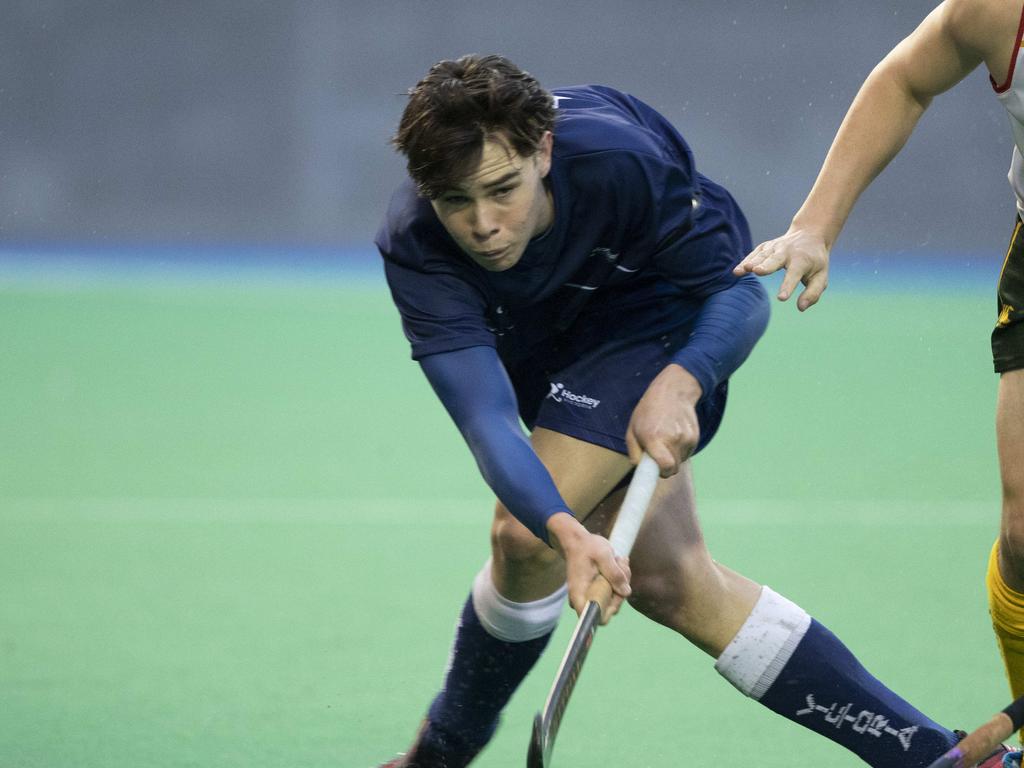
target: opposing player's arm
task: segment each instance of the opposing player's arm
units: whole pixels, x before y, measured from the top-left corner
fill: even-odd
[[[827,286],[829,252],[861,193],[901,150],[933,98],[959,82],[990,54],[995,0],[946,0],[924,19],[911,35],[898,44],[870,73],[845,116],[814,185],[784,236],[761,244],[736,266],[736,274],[751,273],[766,275],[781,269],[788,270],[777,297],[786,301],[800,282],[806,286],[797,303],[801,311],[814,304]]]
[[[947,0],[926,17],[914,32],[896,46],[873,70],[861,88],[843,122],[808,199],[794,218],[794,226],[819,234],[830,248],[860,194],[902,148],[933,98],[950,88],[975,69],[982,59],[982,51],[976,48],[974,24],[967,24],[971,17],[969,5],[981,5],[975,0]]]

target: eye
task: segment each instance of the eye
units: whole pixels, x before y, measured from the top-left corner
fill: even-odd
[[[446,194],[441,196],[440,202],[444,205],[452,207],[463,205],[469,200],[465,195],[455,194]]]
[[[506,198],[511,195],[515,188],[515,186],[513,185],[506,186],[497,188],[493,191],[493,197],[500,199]]]

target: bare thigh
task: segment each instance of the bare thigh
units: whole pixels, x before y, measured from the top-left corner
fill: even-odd
[[[534,449],[549,472],[563,499],[578,519],[585,521],[597,505],[610,493],[626,474],[631,466],[627,457],[614,451],[549,430],[537,428],[530,437]],[[504,505],[497,502],[491,533],[492,561],[492,577],[498,592],[510,600],[525,602],[542,598],[558,589],[565,580],[564,563],[558,554],[535,536],[512,515]]]
[[[698,517],[690,462],[685,462],[677,476],[661,479],[630,558],[633,594],[629,603],[650,618],[676,631],[713,656],[718,656],[742,625],[760,594],[760,585],[714,561],[707,548]],[[618,491],[602,502],[587,522],[587,527],[602,533],[608,532],[624,496],[624,491]]]
[[[714,561],[707,549],[697,514],[691,466],[687,461],[674,477],[660,479],[630,558],[633,594],[629,602],[648,617],[676,631],[713,656],[718,656],[746,619],[759,595],[761,586]],[[625,494],[625,489],[613,490],[631,468],[627,457],[607,449],[540,428],[533,433],[533,445],[567,504],[591,531],[608,535]],[[564,564],[559,555],[536,537],[498,502],[492,529],[492,577],[499,592],[510,600],[525,602],[548,596],[565,582]]]
[[[1000,570],[1008,585],[1017,591],[1024,592],[1024,369],[1003,373],[1000,379],[996,421],[998,450],[1003,499],[1000,540]]]

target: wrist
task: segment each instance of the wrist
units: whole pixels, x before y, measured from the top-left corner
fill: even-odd
[[[571,548],[573,543],[586,535],[587,531],[577,519],[568,511],[559,511],[547,519],[546,526],[550,546],[560,554],[564,554],[566,550]]]
[[[674,380],[674,385],[680,396],[694,404],[698,402],[703,395],[703,388],[700,382],[692,373],[679,363],[674,362],[669,364],[668,368],[672,369]]]
[[[835,222],[823,221],[799,211],[792,220],[787,234],[799,234],[819,240],[827,250],[830,250],[842,226],[842,222]]]

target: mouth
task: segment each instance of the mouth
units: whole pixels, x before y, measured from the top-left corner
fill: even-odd
[[[507,247],[482,252],[478,251],[474,252],[479,258],[490,261],[494,261],[498,260],[508,252],[511,246],[505,246]]]

